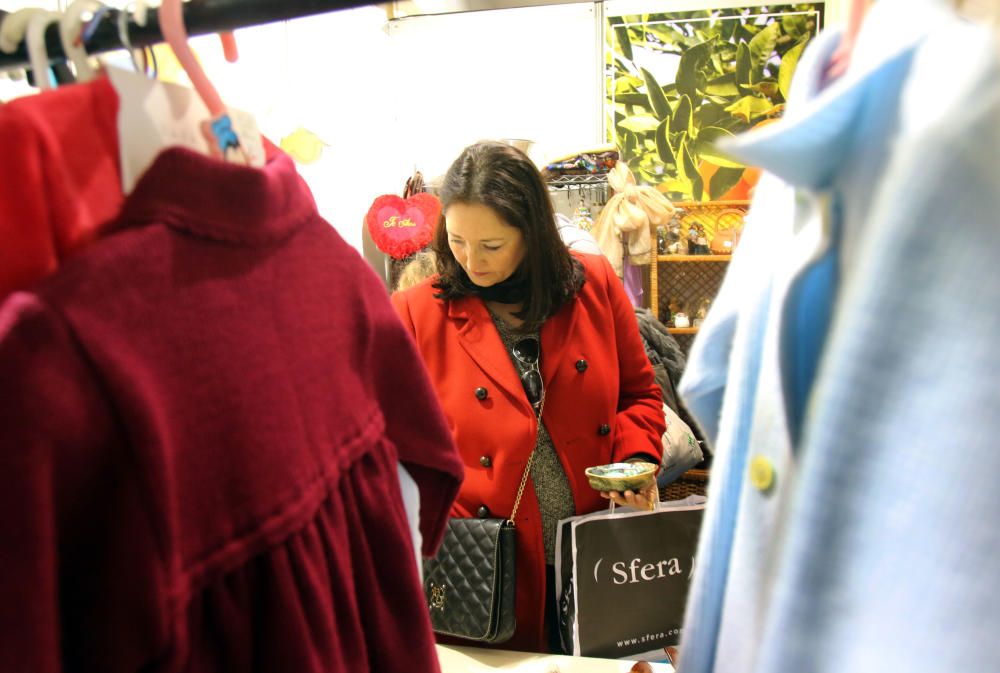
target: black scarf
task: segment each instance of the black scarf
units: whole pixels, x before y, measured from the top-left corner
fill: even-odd
[[[481,287],[472,282],[464,270],[459,266],[458,273],[458,280],[463,290],[469,294],[480,297],[484,301],[498,302],[504,304],[523,304],[528,296],[528,276],[519,269],[503,281],[488,287]]]

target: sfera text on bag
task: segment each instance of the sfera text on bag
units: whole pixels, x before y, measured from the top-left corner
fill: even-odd
[[[654,581],[672,576],[682,575],[683,571],[678,558],[673,558],[660,560],[655,563],[643,563],[641,558],[636,557],[627,563],[623,561],[618,561],[611,564],[612,583],[617,584],[622,584]],[[595,581],[599,581],[598,574],[601,559],[595,565]]]

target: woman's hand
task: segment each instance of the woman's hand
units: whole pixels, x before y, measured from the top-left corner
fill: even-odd
[[[616,505],[632,507],[641,510],[653,510],[658,499],[658,493],[656,481],[652,480],[649,484],[637,492],[630,490],[622,492],[615,491],[601,492],[601,497],[612,500]]]

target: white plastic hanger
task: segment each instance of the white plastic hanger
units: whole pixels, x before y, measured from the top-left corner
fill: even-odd
[[[14,53],[24,39],[27,26],[31,18],[37,14],[48,11],[40,8],[23,8],[7,15],[0,25],[0,51],[10,54]],[[5,73],[11,80],[23,80],[25,76],[24,69],[14,69]]]
[[[138,0],[135,2],[129,4],[134,4],[135,6],[132,13],[137,24],[141,27],[145,27],[147,22],[148,6],[144,0]]]
[[[0,51],[9,54],[14,53],[24,39],[26,30],[30,19],[37,14],[49,11],[39,8],[22,8],[6,16],[0,26]]]
[[[25,37],[29,59],[35,79],[36,86],[43,91],[53,88],[49,71],[49,58],[45,42],[45,33],[50,24],[58,22],[61,16],[60,12],[44,12],[33,15],[29,20]]]
[[[131,61],[136,72],[144,75],[148,72],[144,64],[140,65],[139,58],[141,54],[145,60],[145,49],[137,49],[132,45],[129,33],[129,20],[135,16],[130,14],[129,8],[136,3],[129,3],[118,13],[117,20],[117,30],[119,39],[129,54]]]
[[[64,52],[69,60],[75,65],[77,81],[84,82],[94,79],[96,72],[90,63],[81,35],[83,27],[83,14],[95,12],[102,7],[102,3],[97,0],[74,0],[60,19],[60,36]]]

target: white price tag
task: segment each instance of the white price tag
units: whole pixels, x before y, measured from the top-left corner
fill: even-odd
[[[126,195],[131,192],[139,178],[161,152],[170,147],[184,147],[203,154],[213,154],[205,130],[209,115],[208,110],[194,90],[177,84],[152,80],[143,75],[119,68],[108,66],[108,75],[119,97],[118,123],[123,191]],[[250,166],[259,167],[264,165],[264,151],[260,134],[253,116],[246,112],[230,109],[229,113],[233,128],[240,140],[241,154]]]

